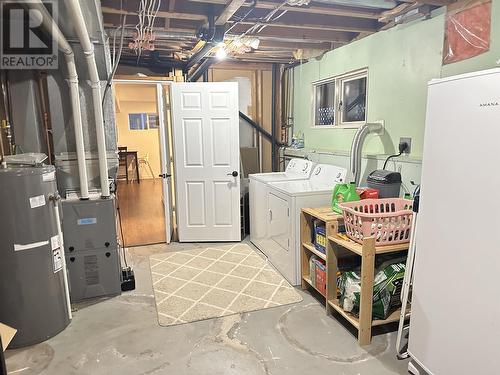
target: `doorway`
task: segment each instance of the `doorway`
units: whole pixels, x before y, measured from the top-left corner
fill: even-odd
[[[169,161],[162,162],[168,153],[162,154],[162,137],[166,137],[165,126],[164,93],[169,91],[167,85],[155,83],[120,80],[114,84],[117,136],[120,163],[119,167],[116,193],[120,216],[120,224],[124,246],[128,247],[170,242],[169,230],[170,222],[165,214],[165,206],[170,207],[170,196],[168,188],[162,177],[166,172],[164,165]]]

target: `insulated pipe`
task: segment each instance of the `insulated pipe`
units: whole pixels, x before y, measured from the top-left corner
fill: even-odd
[[[70,96],[72,111],[72,115],[75,132],[75,139],[80,185],[80,199],[85,200],[89,199],[87,175],[82,124],[79,93],[79,84],[73,50],[57,25],[43,4],[41,0],[36,0],[29,6],[40,11],[43,17],[42,25],[46,31],[48,31],[57,42],[59,49],[64,55],[67,66],[68,74],[68,81],[70,92]]]
[[[363,125],[356,131],[351,148],[350,155],[350,170],[354,179],[354,182],[358,185],[360,180],[361,170],[362,147],[365,139],[368,134],[380,131],[382,129],[382,125],[379,123],[368,123]]]
[[[66,0],[65,2],[70,13],[76,31],[84,52],[88,67],[92,91],[94,115],[95,122],[99,164],[101,192],[101,198],[109,198],[110,192],[108,178],[108,171],[106,151],[106,145],[102,101],[101,88],[96,61],[95,62],[94,46],[90,39],[81,9],[78,0]]]
[[[168,31],[164,31],[160,29],[154,29],[154,33],[157,39],[173,39],[178,40],[176,39],[194,40],[198,40],[198,38],[194,32],[182,32]],[[136,32],[135,28],[133,29],[129,28],[125,28],[124,33],[124,37],[136,37]],[[111,36],[119,36],[119,32],[114,28],[106,28],[105,31]]]

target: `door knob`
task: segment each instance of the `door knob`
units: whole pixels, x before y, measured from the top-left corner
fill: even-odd
[[[170,175],[172,174],[168,174],[164,173],[165,174],[160,174],[159,176],[160,178],[164,178],[164,179],[172,176]]]
[[[229,176],[237,177],[238,176],[238,172],[236,171],[234,171],[230,173],[227,173],[228,177]]]

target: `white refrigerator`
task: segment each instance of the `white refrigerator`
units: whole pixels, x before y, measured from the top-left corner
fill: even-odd
[[[417,242],[409,342],[409,352],[413,360],[430,375],[500,375],[500,142],[500,68],[432,81],[429,84],[423,159],[421,200],[418,222]]]

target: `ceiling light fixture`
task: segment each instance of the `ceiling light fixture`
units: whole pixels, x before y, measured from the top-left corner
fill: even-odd
[[[223,46],[219,46],[216,51],[215,55],[217,59],[222,60],[226,58],[227,57],[227,53],[225,47]]]

